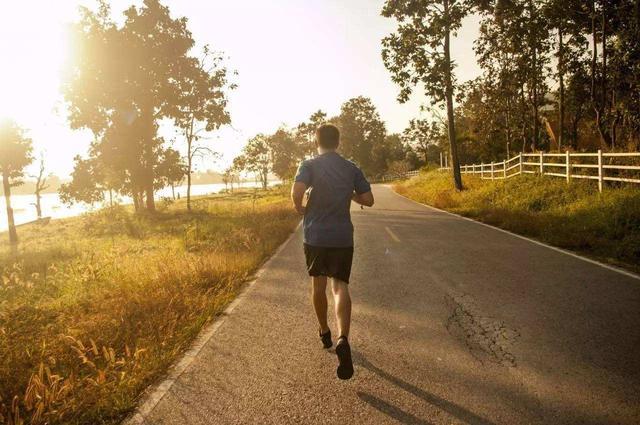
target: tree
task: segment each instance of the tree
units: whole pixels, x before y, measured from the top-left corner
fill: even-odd
[[[3,189],[5,200],[10,244],[14,246],[18,244],[18,239],[11,202],[11,187],[21,185],[24,174],[24,168],[33,161],[32,152],[32,140],[26,136],[25,131],[14,122],[9,120],[0,122],[0,173],[2,176]]]
[[[406,103],[416,85],[424,86],[425,94],[430,97],[432,104],[446,104],[449,141],[452,163],[452,170],[455,187],[459,190],[463,189],[457,150],[453,100],[455,85],[453,73],[454,65],[451,60],[450,49],[450,39],[460,27],[462,19],[469,13],[469,7],[466,1],[456,0],[387,0],[382,11],[382,16],[395,18],[398,22],[397,32],[385,37],[382,42],[383,47],[382,56],[385,65],[392,74],[392,80],[401,87],[398,100]]]
[[[39,165],[39,173],[36,177],[36,181],[34,191],[36,197],[36,201],[35,205],[38,219],[42,219],[41,194],[42,192],[50,187],[47,183],[47,179],[51,176],[49,175],[45,175],[45,169],[44,156],[41,152],[40,158]]]
[[[312,114],[307,122],[299,124],[294,133],[294,138],[304,158],[312,156],[316,152],[315,139],[315,135],[316,129],[327,121],[327,114],[320,109]]]
[[[76,202],[82,202],[88,204],[94,204],[104,200],[103,176],[98,167],[95,159],[84,159],[77,155],[74,159],[75,163],[70,182],[62,184],[59,190],[59,195],[62,202],[66,204],[72,204]]]
[[[243,151],[243,154],[240,160],[238,160],[238,164],[242,163],[247,171],[255,173],[262,186],[262,188],[266,190],[268,186],[268,180],[269,172],[272,166],[272,160],[267,138],[264,134],[259,134],[249,140]]]
[[[334,119],[338,125],[341,131],[341,144],[339,148],[341,153],[347,158],[357,163],[366,175],[374,175],[378,174],[374,161],[374,156],[373,152],[375,148],[383,143],[386,135],[386,128],[370,98],[360,96],[349,100],[342,105],[340,115]]]
[[[172,190],[172,198],[175,199],[175,186],[182,182],[187,174],[188,167],[183,161],[179,152],[171,148],[163,149],[157,170],[157,186],[161,187],[170,186]]]
[[[227,110],[227,101],[225,90],[235,88],[235,85],[227,86],[227,70],[222,64],[222,57],[211,52],[208,46],[205,45],[201,59],[189,58],[186,76],[180,83],[180,100],[176,106],[178,111],[175,118],[176,124],[183,132],[187,146],[187,209],[191,212],[191,178],[193,166],[193,160],[196,155],[208,152],[208,148],[198,145],[198,141],[206,140],[202,133],[215,130],[225,124],[230,123],[230,116]]]
[[[380,176],[389,171],[391,163],[405,162],[407,151],[407,147],[402,141],[400,134],[392,134],[384,137],[383,142],[374,146],[372,154],[373,158],[373,165],[376,175]]]
[[[119,27],[111,20],[109,6],[102,0],[96,13],[82,7],[80,21],[73,26],[72,33],[78,51],[68,65],[67,78],[62,90],[69,107],[69,120],[73,128],[91,128],[97,141],[113,123],[113,117],[120,114],[128,125],[135,125],[138,137],[129,140],[139,146],[137,185],[141,186],[146,198],[146,207],[150,212],[155,210],[154,193],[156,169],[161,151],[157,135],[158,121],[164,118],[177,118],[180,111],[179,102],[183,99],[180,95],[192,61],[187,54],[195,43],[186,25],[186,18],[172,19],[169,9],[156,0],[144,0],[140,8],[133,6],[125,11],[125,22]]]
[[[272,171],[282,180],[288,180],[293,179],[299,162],[304,156],[304,150],[305,146],[299,146],[290,132],[283,128],[279,128],[273,135],[269,136],[266,140],[272,159]]]
[[[425,165],[429,162],[430,154],[433,153],[433,148],[440,145],[442,140],[442,130],[439,126],[438,122],[434,120],[430,121],[426,119],[411,119],[408,126],[402,133],[402,138],[418,155],[422,157],[422,161]]]

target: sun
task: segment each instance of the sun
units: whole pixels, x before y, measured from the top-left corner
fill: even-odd
[[[44,119],[43,114],[49,114],[59,95],[60,69],[68,53],[64,16],[51,4],[59,2],[27,1],[23,2],[0,2],[0,56],[2,63],[0,70],[0,116],[9,117],[19,122],[36,123]]]

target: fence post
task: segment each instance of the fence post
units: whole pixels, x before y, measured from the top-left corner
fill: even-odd
[[[507,159],[503,160],[503,176],[506,180],[507,177],[506,164],[506,160]]]
[[[522,151],[519,155],[519,174],[523,174],[523,158]]]
[[[491,165],[491,180],[495,179],[494,178],[494,163],[492,160]]]
[[[441,151],[440,153],[440,169],[444,168],[443,167],[443,156]]]
[[[540,174],[543,175],[544,175],[544,154],[541,150],[540,152]]]
[[[444,155],[444,161],[446,170],[447,169],[449,168],[448,165],[448,155]]]
[[[598,184],[599,192],[602,192],[603,188],[603,158],[602,151],[600,148],[598,151]]]
[[[570,157],[570,153],[567,149],[566,154],[566,179],[567,183],[569,183],[571,178],[571,166]]]
[[[481,171],[480,169],[481,179],[485,178],[484,177],[484,163],[481,163]]]

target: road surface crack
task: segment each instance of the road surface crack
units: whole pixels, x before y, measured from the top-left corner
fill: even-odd
[[[483,316],[471,296],[467,294],[455,295],[445,294],[445,301],[451,310],[451,314],[447,320],[446,327],[451,335],[463,341],[473,356],[483,364],[488,361],[509,367],[516,367],[516,359],[511,350],[512,346],[520,335],[517,331],[506,326],[504,322],[488,316]]]

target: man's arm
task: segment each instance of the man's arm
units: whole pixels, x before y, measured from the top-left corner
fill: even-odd
[[[303,215],[305,214],[305,207],[302,205],[305,192],[306,192],[307,188],[306,184],[302,182],[296,182],[292,185],[291,194],[291,198],[293,202],[295,210],[300,214]]]
[[[352,197],[352,200],[357,203],[361,205],[369,207],[373,206],[374,202],[374,197],[371,191],[367,191],[369,192],[361,193],[363,194],[354,193]]]

